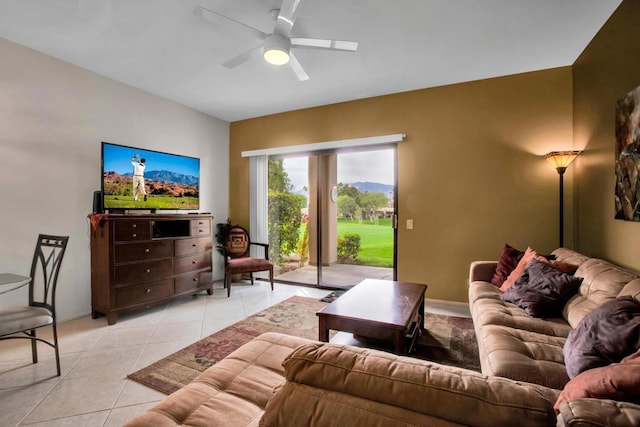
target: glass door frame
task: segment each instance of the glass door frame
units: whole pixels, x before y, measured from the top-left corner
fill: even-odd
[[[320,189],[320,184],[325,182],[325,171],[320,160],[321,156],[330,155],[338,155],[346,153],[364,152],[371,151],[391,150],[394,173],[393,180],[393,203],[394,211],[391,220],[391,226],[393,230],[393,257],[392,276],[394,281],[397,280],[397,255],[398,233],[398,150],[396,142],[391,144],[377,145],[353,148],[325,150],[313,152],[301,152],[293,154],[273,155],[267,159],[284,159],[294,157],[305,157],[318,156],[316,172],[316,188]],[[322,236],[323,228],[323,220],[320,207],[324,201],[325,197],[330,197],[330,191],[325,188],[322,190],[317,190],[314,195],[310,194],[307,201],[307,206],[310,206],[310,197],[315,197],[317,216],[309,226],[314,222],[316,227],[316,251],[317,257],[316,283],[299,282],[276,278],[279,282],[283,283],[308,286],[322,288],[341,288],[340,284],[323,283],[323,240]],[[308,188],[312,187],[311,183],[308,183]]]

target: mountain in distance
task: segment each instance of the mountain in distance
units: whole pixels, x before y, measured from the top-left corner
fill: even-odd
[[[165,170],[155,170],[153,171],[145,171],[144,176],[145,180],[158,181],[173,182],[178,184],[192,186],[197,186],[199,182],[199,178],[191,175],[180,174]],[[134,174],[130,173],[123,174],[130,177]]]
[[[385,184],[374,182],[370,182],[361,182],[345,183],[345,185],[349,185],[353,187],[357,188],[360,193],[368,192],[373,193],[383,193],[387,196],[393,192],[394,186],[389,184]]]
[[[359,192],[364,193],[364,192],[377,193],[383,193],[388,196],[393,192],[394,186],[389,184],[385,184],[374,182],[354,182],[352,183],[346,183],[343,185],[349,185],[349,186],[357,188]],[[296,191],[293,191],[292,194],[307,196],[307,191],[303,188],[301,188]]]

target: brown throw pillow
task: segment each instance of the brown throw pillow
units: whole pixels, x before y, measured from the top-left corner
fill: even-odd
[[[577,265],[555,260],[551,260],[543,256],[537,255],[536,259],[550,265],[552,267],[563,272],[564,273],[573,275],[577,271],[578,267]]]
[[[491,283],[499,287],[502,285],[509,275],[516,267],[524,254],[524,252],[514,248],[505,243],[502,253],[498,261],[495,272],[491,280]]]
[[[608,399],[640,403],[640,350],[624,359],[619,363],[614,363],[608,366],[591,369],[582,372],[567,383],[554,406],[554,410],[559,411],[560,403],[580,398],[591,398]]]

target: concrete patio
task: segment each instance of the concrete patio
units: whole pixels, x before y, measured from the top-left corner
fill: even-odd
[[[342,264],[333,264],[335,265],[322,267],[322,287],[350,288],[366,278],[389,280],[393,280],[393,269],[391,268],[362,266],[358,265]],[[275,280],[293,283],[302,283],[315,285],[317,282],[317,266],[306,265],[306,266],[280,274],[275,276]]]

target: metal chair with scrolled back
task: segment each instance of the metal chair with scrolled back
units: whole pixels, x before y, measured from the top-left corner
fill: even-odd
[[[253,273],[268,270],[271,289],[274,290],[273,271],[273,263],[269,261],[268,257],[269,249],[269,244],[263,243],[252,242],[248,232],[242,226],[231,226],[227,232],[225,242],[220,248],[223,254],[225,261],[225,272],[224,285],[227,290],[227,296],[230,296],[231,281],[232,275],[237,274],[249,273],[252,286],[254,283]],[[251,257],[249,254],[251,245],[262,247],[264,251],[264,258]]]
[[[55,297],[58,275],[69,237],[65,236],[56,236],[39,234],[30,270],[29,296],[28,305],[10,307],[0,310],[0,340],[13,339],[31,339],[32,360],[34,364],[38,363],[37,342],[41,342],[53,348],[55,353],[57,376],[61,375],[57,330],[56,322]],[[46,326],[52,326],[53,343],[36,336],[36,329]]]

